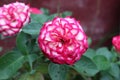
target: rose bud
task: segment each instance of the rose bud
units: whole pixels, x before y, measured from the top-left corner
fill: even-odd
[[[120,52],[120,35],[116,35],[118,36],[114,36],[112,40],[112,43],[115,49],[119,54]]]
[[[40,10],[36,8],[32,7],[31,6],[30,10],[32,14],[42,14],[44,13]]]

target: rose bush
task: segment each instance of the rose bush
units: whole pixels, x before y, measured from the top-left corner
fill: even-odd
[[[119,42],[120,44],[119,36],[115,36],[111,42],[115,48],[109,49],[111,48],[104,47],[100,47],[96,49],[88,48],[88,44],[90,46],[91,42],[91,38],[87,37],[80,24],[75,18],[71,18],[71,12],[67,11],[60,13],[58,13],[50,14],[48,9],[42,8],[40,10],[36,8],[33,8],[20,2],[14,2],[16,3],[11,3],[4,6],[0,8],[0,34],[3,36],[9,36],[16,35],[16,47],[12,50],[8,52],[1,56],[0,57],[0,80],[119,80],[120,78],[120,56],[117,55],[116,51],[120,52],[119,51]],[[9,37],[4,37],[7,38],[11,38]]]

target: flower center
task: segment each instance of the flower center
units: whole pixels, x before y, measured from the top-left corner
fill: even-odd
[[[69,43],[70,41],[70,39],[64,38],[60,38],[60,42],[63,44]]]
[[[63,45],[65,42],[65,40],[64,39],[60,39],[60,41]]]

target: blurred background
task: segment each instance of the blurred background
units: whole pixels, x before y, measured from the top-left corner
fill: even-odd
[[[9,4],[9,3],[17,1],[24,2],[27,4],[30,4],[31,7],[41,8],[43,7],[49,9],[51,14],[57,12],[58,6],[61,6],[59,7],[60,12],[67,11],[71,11],[73,13],[72,17],[75,17],[80,23],[87,35],[92,38],[92,45],[89,47],[96,48],[100,46],[105,46],[109,47],[111,46],[111,42],[112,36],[116,35],[120,33],[120,0],[0,0],[0,6],[3,6],[5,4]],[[13,38],[9,38],[2,40],[0,40],[0,55],[1,55],[11,49],[14,48],[15,44],[15,37],[11,37]]]

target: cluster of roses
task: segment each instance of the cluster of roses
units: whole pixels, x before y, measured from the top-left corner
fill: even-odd
[[[88,46],[87,37],[79,23],[79,22],[74,19],[75,18],[66,17],[64,18],[56,17],[51,21],[49,21],[45,23],[44,24],[40,31],[40,33],[38,37],[38,44],[40,48],[47,57],[52,61],[59,64],[73,64],[80,59],[81,55],[87,50]],[[30,23],[30,14],[32,13],[39,14],[43,13],[41,11],[36,9],[37,8],[30,8],[30,6],[20,2],[14,2],[16,3],[11,3],[2,7],[0,7],[0,34],[3,36],[12,36],[22,31],[22,28],[25,24]],[[120,51],[120,36],[118,36],[113,38],[113,43],[115,47],[115,48],[119,53]]]

